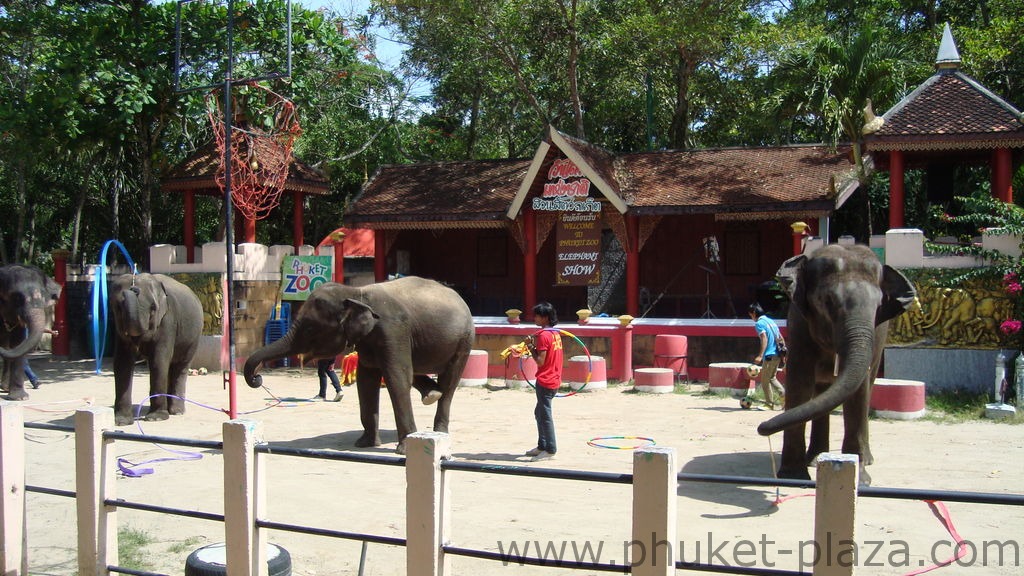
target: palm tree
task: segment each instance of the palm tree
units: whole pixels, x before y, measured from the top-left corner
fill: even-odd
[[[902,45],[885,42],[876,28],[867,25],[851,35],[823,35],[784,54],[771,74],[775,89],[776,112],[786,114],[801,120],[834,144],[842,139],[851,143],[858,184],[865,194],[869,175],[863,161],[862,148],[863,128],[866,121],[864,111],[872,98],[877,102],[894,102],[903,87],[902,80],[909,65],[907,61],[908,52]],[[868,231],[870,235],[870,207],[868,207]]]

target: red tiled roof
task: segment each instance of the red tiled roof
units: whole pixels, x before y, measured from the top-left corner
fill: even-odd
[[[650,152],[617,156],[575,139],[568,140],[575,153],[585,158],[591,168],[621,193],[632,213],[645,214],[730,213],[742,218],[743,213],[755,213],[763,217],[778,213],[827,214],[837,207],[839,195],[851,181],[853,170],[846,149],[835,150],[823,145]],[[403,227],[427,227],[455,223],[473,227],[502,226],[507,222],[505,216],[531,166],[531,160],[483,160],[380,167],[345,216],[346,225],[376,228],[399,225]],[[594,189],[593,197],[602,194]]]
[[[806,145],[765,148],[734,148],[637,153],[622,156],[616,162],[623,194],[636,212],[642,214],[697,213],[723,212],[814,210],[831,210],[835,208],[836,189],[852,178],[854,168],[848,158],[848,149],[835,150],[823,145]]]
[[[192,155],[172,169],[161,181],[161,191],[182,191],[191,190],[197,193],[220,195],[220,189],[216,182],[215,177],[222,161],[222,153],[213,141],[196,150]],[[293,156],[284,190],[323,195],[329,193],[329,184],[326,177],[321,171],[306,164]]]
[[[865,138],[871,150],[906,150],[992,148],[999,146],[1024,147],[1024,124],[1020,111],[956,69],[941,69],[883,115],[885,122],[878,131]]]
[[[443,162],[426,164],[390,165],[381,167],[364,186],[362,191],[345,215],[345,222],[363,225],[384,222],[420,223],[461,222],[465,225],[485,227],[504,225],[504,213],[530,165],[530,159],[516,160],[488,160]]]

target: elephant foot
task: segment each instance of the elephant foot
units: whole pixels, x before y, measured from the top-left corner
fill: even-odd
[[[115,413],[115,426],[126,426],[131,424],[134,422],[134,418],[131,413],[125,414]]]
[[[169,419],[169,412],[166,410],[157,410],[148,412],[144,418],[144,420],[149,421],[161,421]]]
[[[443,395],[441,391],[437,390],[431,390],[422,396],[422,402],[424,405],[428,405],[436,403]]]
[[[858,485],[863,486],[871,486],[871,478],[864,467],[865,466],[860,466],[859,474],[859,478]]]
[[[405,445],[404,440],[399,442],[395,450],[395,453],[399,455],[405,455],[406,453],[406,449]]]
[[[9,391],[8,400],[15,401],[23,401],[28,399],[29,395],[22,389],[16,389]]]
[[[355,446],[359,448],[372,447],[381,445],[380,439],[378,435],[371,433],[365,433],[355,441]]]
[[[800,480],[809,480],[811,479],[806,467],[794,467],[782,466],[778,472],[778,477],[782,478]]]
[[[169,407],[169,414],[174,415],[183,415],[185,412],[185,406],[182,405],[180,406],[173,405]]]

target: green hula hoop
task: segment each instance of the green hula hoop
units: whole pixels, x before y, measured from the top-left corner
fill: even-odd
[[[566,330],[554,328],[545,328],[556,331],[563,335],[573,338],[582,348],[586,355],[588,360],[588,371],[583,384],[579,389],[573,390],[567,393],[562,393],[556,394],[556,398],[568,397],[576,394],[586,388],[592,376],[592,370],[593,366],[591,354],[585,344],[574,334]],[[525,380],[530,387],[536,389],[535,384],[525,377],[525,371],[523,364],[522,356],[519,357],[520,370],[523,374]]]
[[[599,448],[622,450],[634,450],[656,445],[656,441],[652,438],[639,436],[603,436],[593,438],[587,442],[588,445]],[[632,446],[618,446],[601,443],[600,441],[605,441],[607,440],[640,440],[641,442]]]

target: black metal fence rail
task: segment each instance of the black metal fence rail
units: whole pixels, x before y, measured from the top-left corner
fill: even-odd
[[[450,459],[441,461],[442,470],[576,481],[621,484],[633,484],[634,474],[500,465]],[[995,505],[1024,506],[1024,494],[1006,494],[862,486],[857,489],[858,497],[910,500],[928,500]],[[446,554],[501,562],[507,565],[539,566],[622,573],[631,573],[631,567],[626,563],[606,563],[540,558],[448,545],[443,545]],[[332,450],[296,448],[267,443],[256,445],[255,452],[262,454],[405,467],[406,461],[404,457],[343,452]],[[282,531],[397,546],[407,546],[407,540],[403,538],[260,520],[256,520],[257,527]],[[713,483],[733,485],[816,489],[814,481],[723,475],[680,473],[675,477],[679,483]],[[120,441],[153,443],[223,451],[223,442],[137,434],[115,431],[105,431],[102,438]],[[765,568],[718,565],[695,562],[676,561],[675,568],[693,571],[760,576],[801,576],[809,572]],[[104,505],[223,522],[224,514],[178,509],[110,498]],[[25,486],[29,492],[75,498],[75,492],[36,486]],[[66,432],[75,432],[72,426],[43,423],[25,423],[25,428]],[[158,574],[109,565],[110,572],[143,576],[163,576]]]

